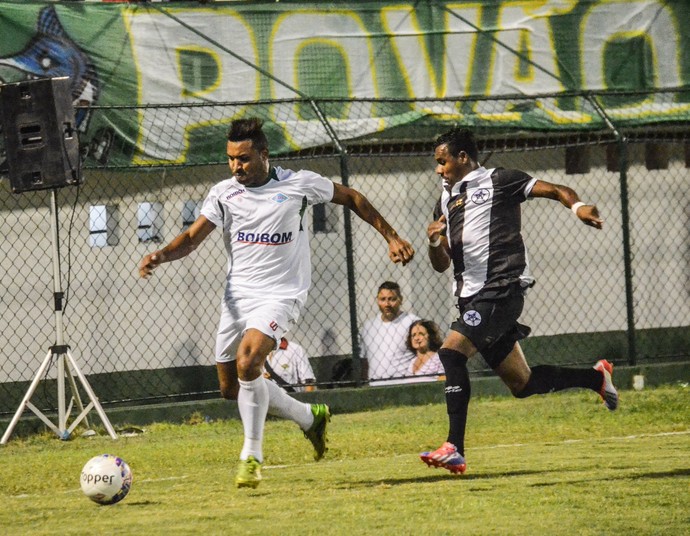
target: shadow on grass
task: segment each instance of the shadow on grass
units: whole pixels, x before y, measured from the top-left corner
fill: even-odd
[[[338,487],[369,486],[373,484],[393,486],[414,483],[440,482],[455,479],[474,482],[486,482],[496,479],[524,476],[557,474],[561,475],[567,472],[575,472],[580,470],[559,468],[558,470],[520,470],[489,473],[476,473],[464,475],[454,475],[445,471],[418,477],[390,478],[374,481],[370,480],[342,482]],[[545,487],[566,484],[578,484],[590,482],[618,480],[653,479],[684,477],[690,476],[690,468],[681,468],[662,472],[653,472],[637,474],[626,473],[616,476],[607,476],[599,478],[554,481],[529,484],[530,487]]]
[[[145,500],[143,501],[136,501],[124,502],[124,500],[121,504],[122,506],[131,507],[144,507],[154,505],[161,505],[162,503],[158,501],[155,501]]]
[[[690,468],[683,468],[660,472],[653,472],[637,474],[633,474],[627,473],[616,476],[604,476],[600,478],[581,479],[573,480],[563,480],[552,482],[548,482],[531,484],[530,487],[545,487],[568,484],[578,484],[601,481],[624,480],[653,479],[658,479],[682,477],[690,476]]]
[[[649,478],[653,479],[660,478],[665,478],[681,476],[690,476],[690,468],[683,468],[669,471],[661,472],[656,472],[644,473],[632,478]]]
[[[359,486],[370,487],[374,484],[393,486],[407,484],[424,483],[444,481],[455,479],[466,481],[487,481],[501,478],[543,474],[549,474],[555,472],[550,470],[545,471],[535,470],[524,470],[508,471],[492,473],[482,473],[463,475],[454,475],[444,470],[440,470],[427,476],[396,478],[389,478],[378,480],[367,480],[340,482],[336,487],[339,488],[350,488]],[[557,472],[562,472],[562,469]]]

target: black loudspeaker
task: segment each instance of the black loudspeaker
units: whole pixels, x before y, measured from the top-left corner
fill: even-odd
[[[7,162],[11,186],[14,193],[36,190],[53,189],[82,183],[79,145],[68,77],[59,78],[30,80],[0,86],[0,107]]]

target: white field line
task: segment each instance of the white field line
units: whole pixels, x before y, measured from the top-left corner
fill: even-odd
[[[174,480],[179,480],[188,478],[188,475],[183,475],[179,476],[174,476],[162,478],[152,479],[146,479],[140,480],[137,482],[158,482]]]
[[[690,430],[683,430],[685,431],[667,432],[648,434],[641,434],[624,436],[601,437],[577,439],[567,439],[558,441],[527,443],[502,444],[485,446],[481,447],[469,448],[466,450],[478,450],[476,451],[505,448],[510,448],[539,445],[549,445],[570,444],[590,442],[613,441],[623,441],[647,438],[687,435],[690,434]]]

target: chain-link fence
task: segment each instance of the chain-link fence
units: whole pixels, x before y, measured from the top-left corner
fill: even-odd
[[[522,320],[534,330],[523,345],[530,363],[593,364],[600,356],[624,365],[690,355],[690,255],[689,122],[660,124],[637,131],[607,116],[601,99],[591,95],[573,95],[577,108],[600,118],[596,129],[527,130],[518,122],[494,128],[487,116],[508,113],[504,100],[271,102],[146,109],[163,126],[194,116],[195,123],[239,115],[264,117],[270,140],[278,130],[315,148],[296,152],[280,145],[271,164],[294,169],[309,169],[361,191],[418,251],[413,263],[403,268],[388,261],[385,241],[360,219],[332,203],[315,207],[304,218],[311,236],[313,281],[308,303],[291,338],[307,351],[320,389],[359,385],[360,331],[365,321],[380,314],[375,297],[382,281],[397,281],[404,297],[403,310],[437,322],[445,334],[456,312],[449,273],[434,273],[426,257],[426,231],[441,190],[433,158],[433,138],[455,125],[418,117],[403,129],[358,140],[337,117],[367,119],[375,106],[378,118],[421,106],[429,110],[473,110],[462,123],[475,128],[485,166],[521,169],[540,179],[573,187],[585,201],[597,204],[606,223],[602,232],[583,225],[559,204],[538,199],[523,204],[523,231],[537,285],[529,292]],[[137,277],[139,259],[171,240],[195,219],[211,186],[226,177],[224,120],[216,126],[218,153],[207,164],[191,166],[131,166],[137,159],[137,139],[105,129],[93,140],[82,186],[13,195],[6,179],[0,185],[3,328],[0,334],[0,415],[14,412],[40,364],[56,340],[51,202],[56,199],[59,255],[64,302],[65,341],[103,404],[217,396],[213,349],[227,261],[220,231],[214,233],[188,258],[160,267],[149,281]],[[51,366],[33,398],[34,405],[53,409],[55,369]],[[555,97],[520,98],[509,105],[549,111]],[[142,113],[135,108],[92,109],[93,116]],[[474,373],[486,370],[482,359],[474,359]],[[155,143],[167,147],[164,129]],[[127,156],[109,160],[108,153]]]

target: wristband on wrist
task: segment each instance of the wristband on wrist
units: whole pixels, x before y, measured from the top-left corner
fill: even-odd
[[[428,243],[429,247],[434,248],[439,247],[441,243],[441,239],[440,236],[434,241],[429,240]]]
[[[573,213],[577,215],[577,210],[581,207],[586,205],[586,203],[579,201],[575,203],[569,208],[571,209]]]

